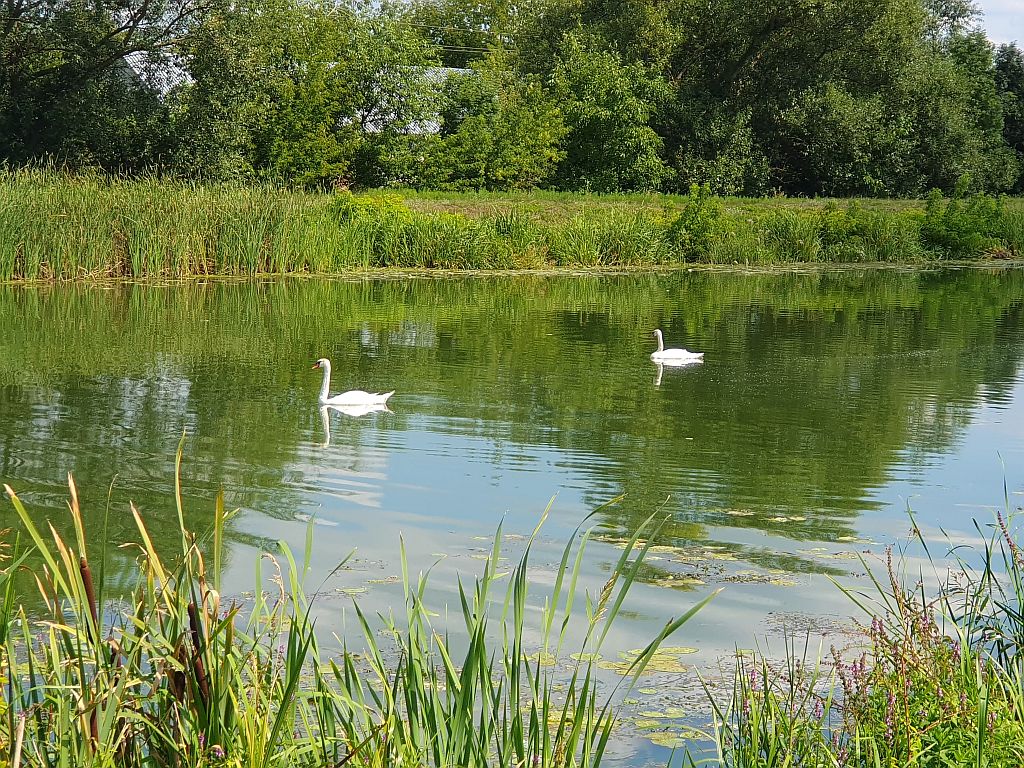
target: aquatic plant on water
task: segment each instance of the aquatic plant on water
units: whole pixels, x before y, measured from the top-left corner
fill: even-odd
[[[537,531],[528,539],[521,560],[506,573],[499,564],[500,529],[479,579],[458,588],[465,653],[435,621],[426,601],[427,576],[410,574],[402,551],[405,610],[400,620],[356,611],[362,631],[358,651],[324,652],[311,612],[317,593],[306,594],[310,541],[304,561],[297,561],[285,545],[258,560],[270,563],[266,580],[258,566],[256,596],[248,602],[225,599],[221,592],[226,511],[218,498],[210,531],[201,537],[184,528],[179,448],[174,486],[181,545],[171,554],[152,542],[142,514],[132,505],[130,512],[137,528],[138,576],[134,594],[107,594],[103,561],[92,562],[74,482],[69,478],[73,540],[65,540],[53,526],[41,527],[11,488],[6,488],[26,537],[6,535],[10,548],[0,578],[0,656],[4,677],[0,734],[3,758],[11,768],[81,766],[438,766],[595,766],[601,763],[615,724],[615,691],[601,691],[594,661],[626,597],[649,545],[639,545],[639,532],[626,547],[599,594],[586,594],[578,580],[589,532],[578,529],[563,550],[557,576],[540,613],[539,642],[527,643],[530,551]],[[651,643],[632,656],[622,684],[631,685],[657,653],[661,643],[712,598],[708,597],[666,625]],[[43,607],[31,610],[15,592],[13,574],[31,559],[43,565],[33,569]],[[586,636],[574,655],[565,650],[570,619],[580,621],[579,605],[586,604]],[[568,673],[550,667],[547,659],[566,659]]]

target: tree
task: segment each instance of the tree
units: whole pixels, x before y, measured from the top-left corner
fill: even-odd
[[[557,177],[560,186],[590,189],[597,191],[658,189],[670,173],[662,159],[663,142],[649,124],[657,100],[668,95],[667,84],[659,79],[652,79],[640,65],[625,65],[616,53],[585,50],[576,37],[568,36],[552,73],[553,90],[561,106],[568,132],[562,143],[567,154],[559,166]]]
[[[383,180],[381,150],[395,134],[409,131],[433,111],[429,68],[433,58],[428,45],[384,7],[371,10],[293,0],[249,0],[215,17],[189,41],[187,61],[194,81],[181,93],[182,164],[196,174],[220,176],[253,175],[306,185],[325,186],[341,182],[379,183]]]
[[[940,40],[956,35],[964,35],[976,28],[981,13],[977,3],[972,0],[924,0],[923,5],[929,16],[928,32],[933,39]]]
[[[452,74],[445,83],[439,140],[432,145],[433,155],[424,170],[425,176],[449,187],[477,189],[520,189],[538,186],[550,177],[563,156],[559,144],[566,131],[560,112],[537,77],[517,75],[510,67],[508,60],[499,50],[474,65],[472,72]]]
[[[438,49],[443,65],[452,68],[467,68],[475,61],[486,55],[493,48],[503,46],[514,47],[516,36],[514,31],[516,7],[507,0],[416,0],[409,7],[407,22],[415,28]]]
[[[1024,192],[1024,52],[1015,44],[1004,44],[998,49],[995,59],[995,81],[1001,102],[1003,113],[1003,137],[1006,144],[1017,156],[1021,171],[1014,186],[1014,192]]]
[[[166,148],[160,127],[166,121],[159,95],[129,63],[129,59],[157,66],[208,14],[211,0],[9,0],[0,9],[0,156],[12,163],[51,157],[73,165],[97,163],[111,169],[137,168],[156,161]]]

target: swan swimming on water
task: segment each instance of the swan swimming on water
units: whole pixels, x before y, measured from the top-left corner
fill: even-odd
[[[331,397],[330,392],[331,362],[327,359],[322,357],[313,365],[312,369],[322,368],[324,373],[319,397],[319,401],[322,405],[335,406],[359,406],[382,405],[393,395],[394,391],[386,393],[372,393],[361,390],[353,390],[341,393]]]
[[[679,365],[685,363],[702,361],[704,356],[704,352],[691,352],[685,349],[673,348],[665,349],[662,333],[660,329],[655,329],[653,332],[657,340],[658,349],[651,354],[651,359],[657,362]]]

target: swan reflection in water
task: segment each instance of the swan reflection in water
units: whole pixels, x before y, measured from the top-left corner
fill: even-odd
[[[669,360],[657,361],[657,370],[654,382],[654,386],[660,386],[662,381],[663,374],[666,367],[675,368],[691,367],[703,364],[703,358],[699,359],[681,360],[667,361]]]
[[[330,412],[335,411],[350,417],[360,417],[377,412],[393,413],[385,403],[368,403],[359,405],[321,405],[319,409],[325,439],[321,447],[328,447],[330,443]]]

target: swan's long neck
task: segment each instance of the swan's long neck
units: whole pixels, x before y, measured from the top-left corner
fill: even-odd
[[[661,330],[656,328],[655,333],[657,340],[658,351],[660,352],[664,351],[663,336]]]
[[[331,371],[331,365],[329,361],[325,361],[321,366],[323,370],[323,380],[319,398],[320,402],[326,402],[329,398],[329,394]]]

